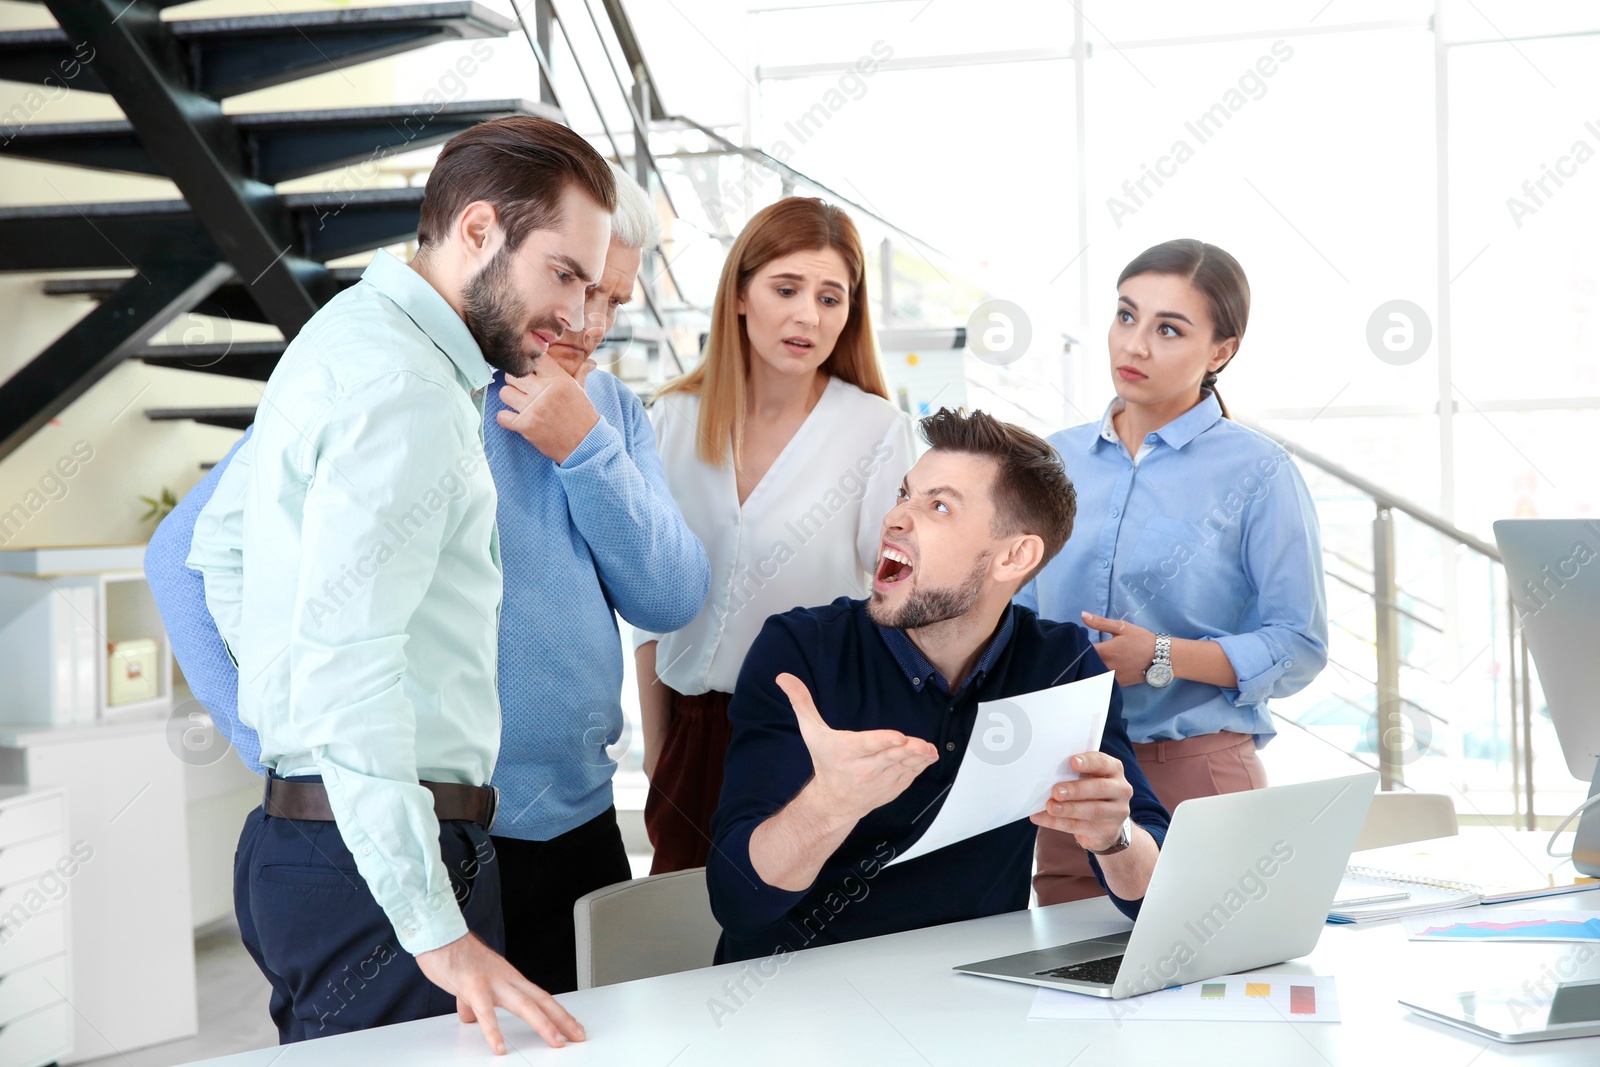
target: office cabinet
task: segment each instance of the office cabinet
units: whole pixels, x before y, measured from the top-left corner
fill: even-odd
[[[64,848],[21,840],[13,847],[0,847],[0,875],[9,861],[28,868],[64,857],[76,861],[63,899],[71,906],[56,913],[41,911],[19,930],[8,946],[34,962],[45,963],[56,932],[64,937],[73,988],[70,1011],[61,1016],[72,1030],[72,1051],[56,1057],[67,1064],[190,1036],[198,1030],[183,763],[167,744],[167,715],[146,714],[80,726],[0,725],[0,783],[55,788],[71,835]],[[10,1064],[5,1043],[12,1039],[24,1046],[51,1020],[45,1008],[38,1021],[12,1034],[12,1026],[0,1027],[0,1064]],[[20,834],[39,826],[42,814],[22,812],[13,817]],[[0,921],[4,921],[10,887],[0,889]],[[7,833],[7,815],[0,812],[0,839]]]
[[[68,916],[74,882],[83,867],[69,840],[65,799],[61,790],[52,788],[30,789],[0,786],[0,1065],[7,1067],[37,1067],[68,1057],[73,1045]]]

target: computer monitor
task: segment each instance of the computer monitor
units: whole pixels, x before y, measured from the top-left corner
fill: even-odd
[[[1600,791],[1600,611],[1600,519],[1512,519],[1493,523],[1523,636],[1536,667],[1551,717],[1570,771],[1578,779],[1591,781],[1590,797]],[[1583,814],[1574,848],[1574,866],[1583,873],[1600,875],[1600,807],[1599,803]]]

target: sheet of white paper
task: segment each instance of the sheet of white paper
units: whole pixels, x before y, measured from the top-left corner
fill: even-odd
[[[1028,1015],[1028,1021],[1064,1020],[1085,1021],[1199,1021],[1340,1022],[1335,978],[1331,976],[1257,972],[1226,976],[1118,1000],[1045,988],[1038,989]]]
[[[1109,707],[1113,674],[1109,672],[1044,690],[979,704],[973,733],[952,786],[928,829],[914,845],[885,866],[903,862],[1043,811],[1051,789],[1057,782],[1075,780],[1079,775],[1067,765],[1072,756],[1099,749]]]

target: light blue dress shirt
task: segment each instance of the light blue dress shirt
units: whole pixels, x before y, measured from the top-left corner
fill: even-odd
[[[1111,426],[1121,400],[1114,400],[1100,423],[1069,428],[1050,436],[1079,495],[1074,532],[1061,552],[1015,599],[1047,619],[1080,623],[1083,610],[1179,638],[1217,641],[1239,679],[1232,689],[1179,678],[1163,689],[1141,683],[1123,688],[1123,711],[1134,742],[1184,738],[1226,731],[1255,735],[1259,747],[1276,732],[1268,708],[1268,698],[1289,696],[1306,686],[1327,663],[1327,623],[1319,526],[1311,496],[1291,456],[1275,442],[1222,416],[1215,394],[1207,392],[1200,403],[1146,438],[1132,457]]]
[[[428,281],[389,254],[379,251],[359,282],[322,308],[290,344],[266,386],[250,441],[233,459],[197,523],[188,563],[204,575],[208,606],[239,667],[240,719],[260,734],[261,762],[281,776],[321,774],[342,837],[406,951],[416,954],[446,945],[468,932],[441,860],[432,796],[419,781],[486,785],[496,763],[501,727],[496,682],[496,638],[502,583],[496,528],[496,492],[484,454],[483,399],[493,373],[463,321]],[[242,499],[242,532],[226,528]]]

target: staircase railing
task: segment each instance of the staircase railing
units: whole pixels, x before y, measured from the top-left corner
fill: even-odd
[[[771,174],[781,175],[783,196],[803,188],[850,210],[856,220],[869,220],[899,247],[914,249],[917,255],[965,275],[944,253],[867,206],[754,146],[737,144],[720,131],[666,108],[622,0],[514,0],[514,8],[539,63],[550,102],[559,105],[551,46],[559,34],[598,119],[602,137],[620,166],[632,165],[634,176],[649,191],[660,194],[668,211],[680,224],[700,231],[704,237],[728,243],[737,232],[737,226],[726,232],[707,231],[680,209],[671,192],[671,173],[662,161],[674,153],[662,153],[652,146],[652,138],[689,131],[703,138],[710,147],[706,155],[741,158]],[[679,280],[672,257],[663,257],[660,276],[640,275],[647,308],[668,337],[668,350],[678,371],[685,366],[670,338],[672,315],[687,312],[709,322],[709,301],[696,300]],[[612,76],[606,91],[626,115],[627,131],[612,129],[596,80],[589,77],[575,47],[574,34],[593,32]],[[583,7],[584,20],[572,17],[573,4]],[[596,4],[603,10],[604,18],[596,16]],[[670,288],[670,305],[663,288]]]
[[[1487,739],[1493,762],[1502,736],[1508,743],[1509,792],[1513,817],[1527,829],[1536,826],[1534,764],[1534,715],[1528,654],[1498,548],[1417,504],[1267,428],[1239,420],[1278,442],[1305,466],[1335,483],[1343,499],[1353,493],[1369,502],[1370,567],[1337,545],[1325,549],[1325,556],[1340,567],[1327,570],[1343,587],[1370,602],[1375,676],[1366,676],[1333,659],[1329,667],[1342,678],[1353,677],[1371,687],[1371,734],[1383,789],[1404,789],[1419,784],[1407,773],[1423,758],[1444,753],[1433,736],[1439,726],[1459,726],[1459,736],[1468,736],[1468,723],[1405,694],[1403,680],[1408,672],[1420,681],[1447,691],[1477,659],[1490,655],[1491,700],[1506,699],[1508,712],[1503,724],[1496,713]],[[1460,645],[1459,618],[1467,614],[1456,602],[1456,577],[1464,569],[1463,554],[1487,569],[1492,599],[1488,602],[1490,635],[1485,645],[1449,678],[1441,678],[1431,667],[1406,656],[1402,634],[1408,625]],[[1397,540],[1397,524],[1403,518],[1438,536],[1445,547],[1438,557],[1444,593],[1439,604],[1408,593]],[[1361,707],[1346,694],[1335,693],[1335,698]],[[1423,786],[1438,786],[1437,777]]]

